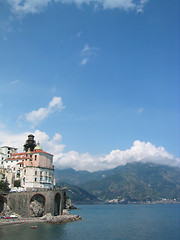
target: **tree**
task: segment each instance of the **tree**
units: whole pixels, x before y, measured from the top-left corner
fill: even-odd
[[[20,187],[21,186],[20,181],[21,180],[15,180],[14,183],[14,187]]]
[[[10,188],[9,189],[9,184],[6,179],[6,181],[1,180],[0,183],[0,191],[3,192],[9,192]]]

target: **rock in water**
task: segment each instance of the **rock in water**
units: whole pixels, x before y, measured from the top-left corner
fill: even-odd
[[[35,199],[32,203],[31,201],[30,208],[30,216],[33,217],[42,217],[44,213],[44,206],[36,200]]]

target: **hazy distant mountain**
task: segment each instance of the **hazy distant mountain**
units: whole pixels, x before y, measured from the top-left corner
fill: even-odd
[[[91,180],[97,180],[101,179],[104,171],[91,172],[87,171],[77,171],[71,168],[69,168],[64,170],[56,169],[55,172],[56,181],[59,182],[64,182],[75,185],[81,185],[81,184]]]
[[[100,198],[106,200],[119,199],[119,201],[129,199],[134,202],[145,201],[156,201],[162,199],[176,199],[180,202],[180,169],[171,167],[151,164],[134,163],[136,164],[129,164],[116,168],[113,174],[104,178],[100,180],[93,180],[83,184],[83,188]]]
[[[60,182],[62,183],[57,184],[62,187],[66,187],[67,188],[67,192],[68,198],[69,196],[73,204],[93,204],[103,202],[101,201],[97,198],[97,197],[83,189],[77,186],[69,185],[71,184],[64,183]]]
[[[122,202],[128,202],[126,201],[134,202],[157,201],[161,199],[177,199],[177,201],[180,201],[180,168],[176,168],[160,165],[150,164],[136,163],[131,164],[127,164],[110,170],[103,171],[99,171],[91,173],[87,171],[76,171],[71,169],[56,171],[56,177],[58,181],[60,180],[71,184],[79,186],[95,196],[105,201],[115,199]]]

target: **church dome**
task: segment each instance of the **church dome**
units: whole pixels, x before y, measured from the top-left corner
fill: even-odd
[[[39,142],[38,142],[36,147],[34,148],[35,152],[37,150],[42,150],[41,146],[40,146]]]

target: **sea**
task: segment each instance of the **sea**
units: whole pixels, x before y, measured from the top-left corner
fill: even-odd
[[[37,229],[31,229],[30,227],[33,223],[28,223],[28,219],[26,223],[4,226],[0,226],[0,240],[67,240],[142,240],[180,240],[180,204],[134,204],[130,205],[79,205],[77,210],[71,210],[71,214],[80,215],[84,219],[79,221],[62,224],[57,224],[37,223]]]

